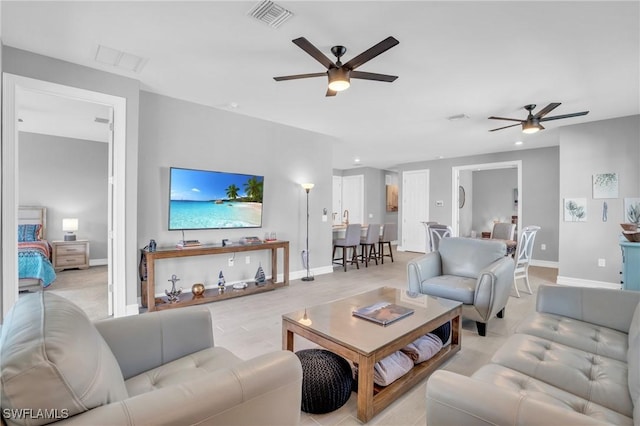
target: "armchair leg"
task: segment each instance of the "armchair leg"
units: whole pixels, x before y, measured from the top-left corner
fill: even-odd
[[[497,313],[497,317],[499,318],[503,318],[504,316],[505,308],[502,309],[502,310]]]
[[[478,333],[480,336],[486,336],[486,323],[482,323],[477,321],[476,323],[477,327]]]

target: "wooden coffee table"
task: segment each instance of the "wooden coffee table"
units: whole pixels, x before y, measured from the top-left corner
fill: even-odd
[[[383,287],[378,289],[335,301],[311,307],[283,315],[282,319],[283,335],[283,349],[294,351],[294,333],[350,360],[358,365],[358,385],[357,416],[360,421],[367,422],[392,402],[426,377],[461,348],[461,320],[462,304],[456,301],[411,293],[405,290],[387,287]],[[390,385],[385,387],[374,386],[373,376],[375,363],[448,321],[452,321],[452,333],[451,344],[445,347],[429,360],[415,366],[412,370]],[[384,326],[353,316],[353,310],[382,301],[386,301],[415,309],[414,313],[391,324]]]

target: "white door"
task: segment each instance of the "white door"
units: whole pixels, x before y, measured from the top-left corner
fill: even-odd
[[[343,211],[348,209],[349,215],[349,223],[354,223],[364,224],[364,175],[357,175],[355,176],[346,176],[342,178],[342,205]]]
[[[333,199],[332,208],[332,225],[339,225],[342,221],[342,211],[343,213],[342,204],[342,176],[333,176],[333,190],[332,195]]]
[[[427,242],[425,228],[422,222],[429,221],[429,170],[413,171],[403,172],[402,203],[402,249],[406,251],[421,252],[425,252]]]

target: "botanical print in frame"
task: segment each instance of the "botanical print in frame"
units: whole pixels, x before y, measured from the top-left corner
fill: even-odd
[[[587,198],[564,198],[564,221],[573,222],[587,222]]]
[[[601,173],[592,175],[593,193],[593,199],[614,198],[618,198],[618,177],[617,173]]]
[[[624,223],[635,223],[640,225],[640,198],[624,198]]]

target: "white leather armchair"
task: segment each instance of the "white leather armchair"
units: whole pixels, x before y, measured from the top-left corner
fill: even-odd
[[[438,251],[428,253],[408,263],[408,284],[411,291],[463,302],[463,316],[476,321],[478,332],[481,336],[486,336],[486,325],[490,318],[497,316],[502,318],[513,281],[514,263],[510,257],[506,257],[506,244],[501,241],[484,240],[465,238],[445,238],[440,241]]]
[[[298,424],[300,419],[302,371],[299,359],[290,351],[276,351],[244,362],[224,348],[214,346],[211,315],[206,308],[182,308],[91,323],[81,309],[66,299],[51,293],[41,292],[21,297],[5,320],[0,340],[1,404],[3,420],[9,425],[23,424],[40,425],[59,420],[56,424],[83,425],[253,425],[257,424],[286,425]],[[32,417],[42,409],[52,410],[56,418]]]

